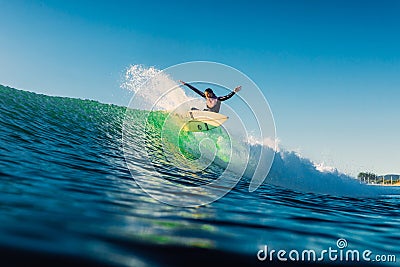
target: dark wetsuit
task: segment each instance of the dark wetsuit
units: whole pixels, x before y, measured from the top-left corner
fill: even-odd
[[[220,109],[221,103],[221,102],[229,99],[236,93],[233,91],[227,95],[220,97],[216,97],[214,94],[214,98],[207,102],[212,102],[213,102],[213,100],[217,102],[211,107],[207,104],[207,109],[204,110],[206,110],[218,113]],[[185,85],[204,98],[206,98],[205,94],[201,91],[193,86],[187,83],[185,83]]]

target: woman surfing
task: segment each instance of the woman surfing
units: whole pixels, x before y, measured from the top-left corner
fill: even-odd
[[[208,88],[203,92],[191,85],[181,80],[179,80],[179,82],[188,87],[195,92],[201,96],[201,97],[206,98],[206,104],[207,108],[203,110],[208,111],[219,113],[221,102],[230,99],[233,95],[241,90],[241,86],[237,86],[232,92],[224,96],[218,97],[216,96],[211,88]]]

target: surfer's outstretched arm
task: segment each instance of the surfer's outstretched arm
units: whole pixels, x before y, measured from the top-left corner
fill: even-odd
[[[183,80],[179,80],[179,82],[180,82],[184,85],[185,85],[198,94],[204,98],[205,98],[205,94],[198,89],[191,85],[187,83],[182,81]]]
[[[218,100],[223,101],[230,99],[233,95],[241,90],[241,86],[239,86],[235,88],[234,91],[233,91],[227,95],[220,97],[218,97]]]

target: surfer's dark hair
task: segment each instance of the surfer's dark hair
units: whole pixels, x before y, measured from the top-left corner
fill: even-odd
[[[204,91],[206,92],[214,94],[213,90],[210,88],[208,88]]]

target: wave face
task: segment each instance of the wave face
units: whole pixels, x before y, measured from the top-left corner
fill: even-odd
[[[250,157],[248,167],[238,184],[224,197],[208,205],[195,208],[181,208],[162,204],[147,195],[135,182],[134,177],[146,177],[151,185],[154,175],[159,175],[179,186],[184,185],[199,186],[209,183],[223,172],[230,158],[231,151],[239,155],[246,146],[243,140],[233,140],[234,148],[230,147],[223,130],[219,129],[202,134],[182,132],[177,136],[171,135],[161,146],[160,135],[168,113],[161,111],[127,110],[123,107],[86,100],[46,96],[0,86],[0,258],[5,265],[24,265],[31,262],[64,265],[143,266],[164,265],[188,265],[196,258],[202,264],[224,263],[248,265],[257,264],[255,254],[264,243],[272,249],[311,249],[334,247],[339,237],[346,238],[353,248],[369,249],[376,253],[387,253],[398,251],[400,219],[398,190],[394,188],[373,187],[361,184],[352,178],[337,172],[319,172],[311,161],[290,152],[277,152],[266,146],[254,143],[250,145]],[[270,173],[262,186],[251,194],[248,189],[257,156],[262,150],[266,153],[276,153]],[[128,169],[123,151],[122,128],[127,113],[131,122],[130,157],[133,166]],[[197,165],[203,153],[199,148],[206,150],[215,150],[215,159],[201,172]],[[194,164],[179,168],[179,157],[194,159]],[[164,194],[155,184],[151,189],[157,194]],[[199,145],[205,136],[211,141]],[[144,143],[146,150],[140,150]]]

